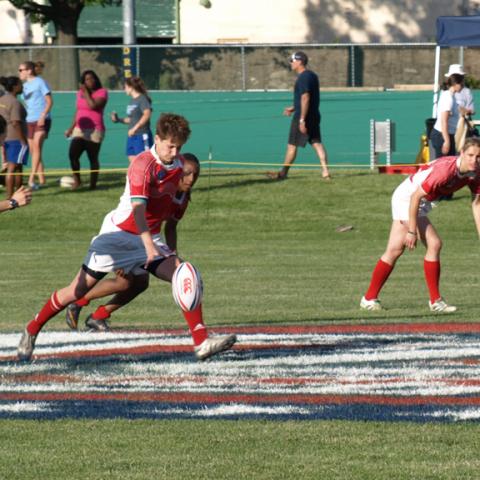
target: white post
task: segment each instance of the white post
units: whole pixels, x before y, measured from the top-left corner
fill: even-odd
[[[434,86],[433,101],[432,118],[437,118],[437,107],[438,99],[439,85],[440,61],[440,46],[437,44],[435,52],[435,69]]]
[[[386,122],[387,127],[386,130],[386,144],[387,148],[386,155],[386,163],[389,167],[391,164],[391,155],[392,151],[391,134],[391,127],[392,127],[390,119],[387,119]]]
[[[375,120],[371,118],[370,123],[370,170],[374,170],[376,163],[375,141]]]

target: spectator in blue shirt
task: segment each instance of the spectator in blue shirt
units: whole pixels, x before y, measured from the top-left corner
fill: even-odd
[[[45,184],[44,167],[42,159],[42,149],[44,140],[47,138],[51,125],[51,119],[50,112],[53,105],[51,90],[47,82],[35,74],[35,64],[29,60],[20,64],[18,71],[20,79],[24,82],[23,87],[23,97],[27,112],[27,135],[30,153],[32,161],[32,168],[29,180],[29,186],[34,190]],[[38,176],[39,185],[35,183],[35,176]]]

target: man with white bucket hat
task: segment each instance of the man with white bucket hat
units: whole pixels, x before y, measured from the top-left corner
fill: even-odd
[[[470,89],[463,84],[463,89],[459,92],[455,93],[455,99],[457,104],[460,108],[460,113],[467,116],[475,114],[475,110],[473,96]],[[465,78],[465,72],[462,64],[451,64],[448,71],[445,75],[446,78],[450,77],[452,74],[456,74],[461,75]]]

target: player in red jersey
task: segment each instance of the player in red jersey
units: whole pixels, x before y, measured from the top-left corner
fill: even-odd
[[[183,172],[183,167],[179,154],[181,147],[187,140],[190,134],[189,124],[184,117],[173,114],[163,114],[157,122],[155,140],[154,144],[150,151],[143,152],[129,165],[125,190],[116,209],[105,217],[99,235],[94,237],[80,270],[70,285],[54,292],[33,320],[29,322],[21,337],[17,352],[20,360],[31,360],[37,335],[48,320],[64,309],[69,304],[84,296],[92,287],[108,273],[118,270],[135,273],[143,268],[162,280],[171,281],[174,272],[180,263],[178,257],[161,240],[159,236],[162,220],[166,218]],[[196,309],[182,312],[192,335],[196,357],[201,360],[232,347],[236,340],[236,335],[209,338],[203,320],[201,303]]]
[[[387,280],[397,261],[406,248],[413,250],[419,237],[426,248],[424,260],[424,272],[430,298],[429,307],[431,311],[449,313],[456,311],[456,307],[446,303],[439,293],[440,267],[440,251],[442,247],[442,241],[427,216],[432,207],[432,202],[444,195],[448,195],[468,185],[472,193],[472,208],[475,225],[480,238],[480,138],[468,138],[459,156],[442,157],[422,167],[398,186],[392,197],[392,213],[393,221],[386,250],[378,262],[373,272],[369,288],[360,302],[360,308],[367,310],[381,310],[382,307],[378,299],[379,292]]]
[[[142,271],[138,274],[117,271],[115,278],[103,279],[76,302],[69,305],[66,309],[66,323],[73,330],[77,330],[80,311],[93,300],[112,295],[115,296],[105,304],[98,307],[85,321],[87,327],[92,330],[105,331],[109,329],[107,321],[113,312],[130,302],[149,287],[149,272]],[[190,201],[190,193],[198,178],[200,171],[200,164],[196,156],[186,152],[182,155],[183,167],[183,175],[178,185],[176,193],[172,201],[171,208],[164,223],[164,232],[165,242],[170,249],[176,253],[177,247],[177,224],[183,217]]]

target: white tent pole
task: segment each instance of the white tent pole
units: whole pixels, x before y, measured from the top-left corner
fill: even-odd
[[[437,107],[438,99],[439,85],[440,61],[440,50],[441,46],[437,45],[435,51],[435,71],[434,84],[433,103],[432,118],[437,118]]]

